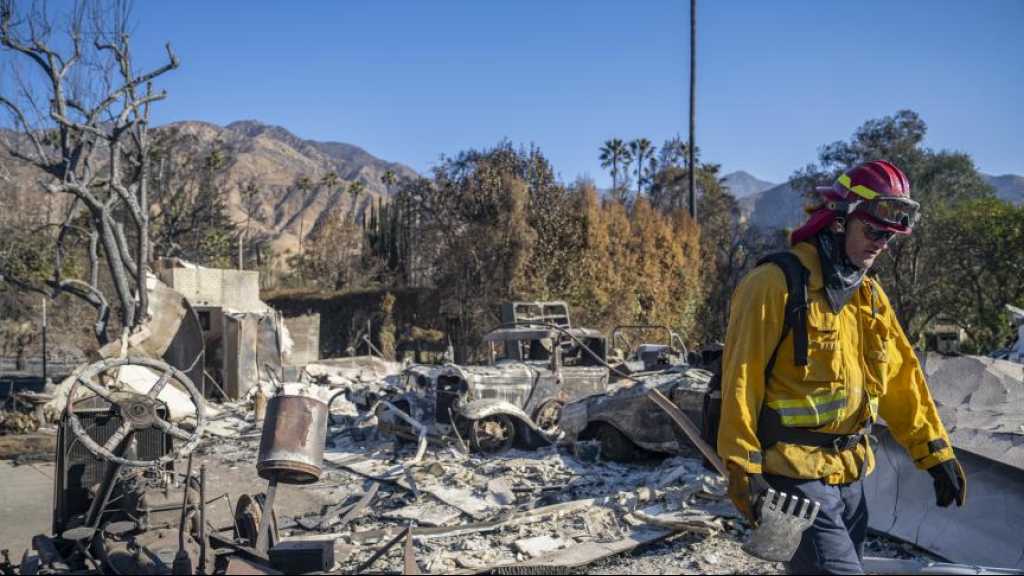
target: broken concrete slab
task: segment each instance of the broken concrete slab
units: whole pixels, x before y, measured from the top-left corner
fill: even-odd
[[[487,500],[476,496],[472,488],[459,488],[440,485],[422,486],[421,491],[427,493],[448,505],[460,510],[476,520],[480,520],[490,517],[498,508]]]
[[[514,492],[506,479],[502,477],[492,479],[487,482],[488,500],[499,506],[505,506],[514,504],[516,500]]]
[[[671,529],[644,527],[630,532],[625,538],[611,542],[588,541],[541,555],[537,557],[518,563],[495,565],[472,571],[453,572],[457,574],[472,574],[493,573],[500,570],[504,573],[514,573],[513,570],[529,567],[537,568],[542,567],[551,571],[562,568],[573,568],[590,564],[607,557],[629,551],[641,546],[651,544],[667,537],[673,533]]]
[[[461,515],[462,511],[446,504],[429,501],[410,505],[381,514],[380,518],[400,520],[405,522],[414,521],[420,526],[429,526],[433,527],[448,526]]]
[[[533,537],[517,540],[513,543],[515,549],[531,558],[537,558],[549,552],[566,547],[568,543],[565,540],[547,535]]]

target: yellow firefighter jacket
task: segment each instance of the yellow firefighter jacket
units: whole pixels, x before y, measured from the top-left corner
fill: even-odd
[[[866,276],[859,289],[837,315],[831,311],[825,296],[819,254],[811,243],[800,243],[791,249],[810,272],[808,287],[808,365],[794,365],[792,328],[780,345],[771,379],[766,384],[764,370],[782,334],[785,303],[788,295],[785,277],[778,265],[758,266],[741,281],[733,296],[722,367],[722,410],[717,449],[726,463],[750,473],[765,473],[805,479],[823,479],[830,484],[844,484],[859,478],[865,458],[867,474],[874,468],[874,455],[864,441],[847,451],[779,442],[763,451],[757,433],[759,416],[764,405],[780,414],[782,425],[838,435],[857,434],[868,420],[880,416],[898,442],[905,447],[921,470],[954,458],[949,438],[940,420],[916,356],[879,284]]]

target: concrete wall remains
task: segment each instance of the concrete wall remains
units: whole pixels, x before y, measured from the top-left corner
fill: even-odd
[[[224,356],[223,368],[224,378],[224,391],[230,399],[239,399],[244,397],[251,387],[259,382],[258,360],[257,356],[259,316],[252,314],[225,314],[224,319],[223,350]]]
[[[207,268],[193,265],[184,265],[176,261],[158,266],[158,274],[161,280],[184,296],[195,306],[222,307],[232,311],[260,313],[266,311],[267,307],[259,298],[259,273],[255,271]]]

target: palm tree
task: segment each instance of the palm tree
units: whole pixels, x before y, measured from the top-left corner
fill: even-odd
[[[655,176],[657,173],[659,164],[657,158],[652,154],[648,159],[648,166],[647,166],[644,179],[648,186],[648,194],[650,194],[651,188],[653,185]]]
[[[633,139],[629,144],[629,150],[631,155],[635,161],[636,166],[635,170],[637,179],[637,196],[639,197],[642,192],[643,184],[646,178],[645,161],[654,155],[656,150],[649,139],[645,138]]]
[[[381,180],[385,185],[387,194],[390,196],[390,191],[391,187],[397,182],[397,177],[394,171],[389,169],[381,176]]]
[[[329,192],[336,187],[340,181],[340,179],[336,172],[331,171],[324,174],[319,181],[319,186],[327,190],[328,191],[327,200],[327,208],[326,206],[328,221],[332,217],[336,215],[334,201],[335,197]]]
[[[351,183],[348,190],[352,197],[352,201],[351,212],[354,217],[357,203],[359,196],[366,188],[365,182],[358,180]]]
[[[600,151],[601,166],[604,168],[611,168],[611,174],[613,181],[613,192],[618,190],[619,165],[624,163],[629,153],[624,142],[618,138],[614,138],[605,142]]]
[[[339,178],[336,172],[331,171],[324,174],[321,178],[319,182],[320,186],[329,190],[337,185],[339,181]]]
[[[629,148],[626,148],[622,163],[623,161],[623,173],[628,177],[631,171],[631,167],[635,159]],[[629,195],[629,188],[628,184],[624,184],[619,190],[614,191],[614,197],[620,202],[624,204],[628,199]]]
[[[684,167],[686,162],[687,154],[687,144],[678,135],[665,141],[659,153],[659,164],[663,167],[673,166],[674,167]]]

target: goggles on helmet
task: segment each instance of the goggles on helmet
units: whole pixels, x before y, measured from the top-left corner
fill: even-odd
[[[865,214],[881,224],[908,230],[914,227],[919,217],[919,204],[911,199],[902,197],[877,197],[873,199],[853,202],[830,202],[828,207],[832,210],[848,215],[857,212]]]
[[[884,197],[862,202],[854,211],[862,211],[884,224],[901,227],[912,228],[918,219],[919,211],[919,204],[907,198]]]

